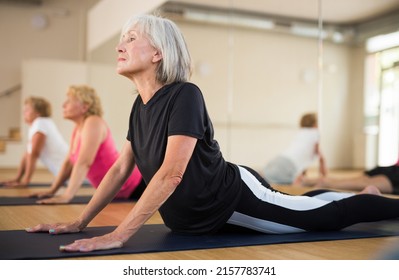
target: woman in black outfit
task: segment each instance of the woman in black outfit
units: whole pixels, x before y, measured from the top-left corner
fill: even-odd
[[[274,190],[252,169],[225,161],[215,140],[212,123],[209,117],[201,91],[196,85],[188,82],[191,74],[191,59],[182,35],[176,25],[168,19],[149,15],[142,15],[130,19],[124,27],[120,42],[117,47],[118,57],[117,71],[131,80],[136,86],[138,94],[131,111],[127,140],[119,158],[104,178],[95,194],[81,215],[74,222],[57,224],[41,224],[27,230],[31,232],[48,231],[53,234],[81,231],[112,199],[137,164],[147,185],[144,193],[120,225],[113,231],[105,235],[90,239],[80,240],[59,249],[69,251],[84,251],[101,250],[121,247],[158,210],[166,224],[172,231],[187,234],[208,234],[216,232],[229,223],[267,233],[288,233],[306,231],[338,230],[356,223],[394,218],[399,216],[399,200],[368,194],[360,194],[319,191],[300,196],[287,195]],[[372,188],[364,192],[374,192]]]

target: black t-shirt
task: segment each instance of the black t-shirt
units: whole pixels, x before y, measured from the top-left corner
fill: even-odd
[[[200,89],[192,83],[173,83],[162,88],[144,105],[141,96],[137,97],[133,105],[129,122],[129,130],[127,138],[131,143],[137,164],[147,185],[160,167],[164,159],[168,136],[177,135],[184,135],[194,137],[198,139],[197,143],[181,182],[174,192],[162,206],[159,210],[165,224],[174,231],[183,233],[196,234],[212,233],[220,229],[231,216],[239,199],[241,181],[239,171],[236,165],[226,162],[223,157],[218,144],[214,138],[214,130],[206,109],[205,103]]]

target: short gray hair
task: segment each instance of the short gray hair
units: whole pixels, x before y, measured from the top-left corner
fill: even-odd
[[[153,15],[144,14],[142,15],[136,15],[132,17],[127,21],[122,30],[122,36],[128,32],[133,26],[137,27],[139,32],[147,37],[154,48],[161,52],[163,58],[162,59],[157,70],[157,80],[164,84],[169,84],[173,82],[185,82],[190,79],[192,72],[192,61],[184,38],[180,30],[175,23],[168,19]]]

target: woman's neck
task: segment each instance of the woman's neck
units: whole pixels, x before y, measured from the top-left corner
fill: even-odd
[[[83,116],[83,117],[78,118],[73,120],[73,121],[75,124],[75,126],[76,130],[80,131],[82,128],[86,119],[87,118]]]
[[[159,82],[154,79],[148,80],[140,80],[136,79],[132,81],[135,83],[137,90],[140,95],[143,102],[145,104],[153,97],[158,90],[164,86],[165,85]]]

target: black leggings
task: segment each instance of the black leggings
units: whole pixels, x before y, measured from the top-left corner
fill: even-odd
[[[300,196],[296,196],[282,193],[271,188],[269,184],[254,171],[246,167],[239,167],[242,180],[242,190],[241,199],[228,223],[268,233],[289,233],[305,231],[317,231],[338,230],[360,222],[370,222],[399,217],[399,199],[395,199],[368,194],[356,195],[352,193],[335,192],[331,191],[323,190],[312,191]]]

